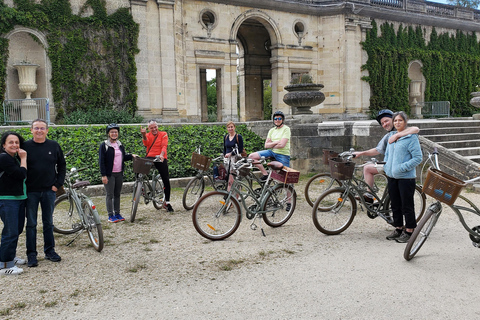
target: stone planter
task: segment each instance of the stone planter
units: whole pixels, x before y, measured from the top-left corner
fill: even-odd
[[[471,105],[477,108],[480,108],[480,92],[473,92],[471,93],[472,99],[471,97],[470,103]],[[480,113],[476,113],[478,114],[473,114],[472,116],[474,120],[480,120]]]
[[[311,107],[315,106],[321,103],[325,100],[325,96],[320,90],[325,86],[321,84],[305,83],[307,84],[294,84],[285,86],[284,89],[289,92],[284,96],[283,101],[288,105],[292,107],[292,115],[303,114],[313,114]]]

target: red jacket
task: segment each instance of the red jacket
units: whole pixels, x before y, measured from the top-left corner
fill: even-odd
[[[146,140],[141,139],[143,143],[146,147],[148,151],[147,157],[156,157],[156,156],[161,154],[162,150],[164,153],[164,158],[167,159],[168,134],[166,132],[162,131],[158,131],[156,140],[155,141],[155,136],[150,132],[149,131],[146,135]],[[153,141],[154,145],[152,146]]]

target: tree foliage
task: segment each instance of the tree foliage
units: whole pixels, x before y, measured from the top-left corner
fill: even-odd
[[[478,8],[480,4],[480,0],[448,0],[448,4],[460,7],[462,7],[474,9]]]

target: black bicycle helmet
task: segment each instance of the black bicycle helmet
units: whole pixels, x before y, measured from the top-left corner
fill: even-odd
[[[111,129],[117,129],[118,131],[119,132],[120,132],[120,128],[116,123],[113,123],[109,124],[106,128],[106,130],[107,136],[108,134]]]
[[[394,113],[390,110],[388,109],[384,109],[379,111],[376,118],[377,122],[381,125],[381,120],[383,117],[387,117],[392,118]]]

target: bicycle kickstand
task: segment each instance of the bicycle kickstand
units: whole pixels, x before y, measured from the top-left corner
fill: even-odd
[[[79,231],[71,241],[66,244],[66,246],[68,246],[72,244],[76,239],[78,237],[86,230],[84,229],[83,229]]]
[[[255,230],[257,229],[257,225],[255,224],[255,220],[257,219],[259,215],[257,214],[256,214],[250,226],[251,230]],[[266,235],[262,226],[261,225],[261,219],[259,225],[260,225],[260,229],[262,233],[263,236],[266,237]]]

